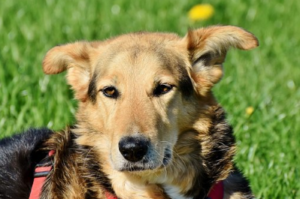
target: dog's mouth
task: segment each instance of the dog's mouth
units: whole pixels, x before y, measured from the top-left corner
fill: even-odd
[[[166,167],[170,162],[172,157],[171,150],[168,148],[166,148],[164,152],[164,157],[162,163],[162,167]]]
[[[127,161],[126,164],[125,162],[122,168],[120,168],[120,171],[125,172],[132,172],[145,171],[149,171],[153,170],[162,169],[168,166],[171,161],[172,157],[171,149],[168,147],[164,150],[164,156],[162,160],[156,160],[156,158],[151,158],[151,155],[142,159],[141,161],[137,162],[131,162]]]

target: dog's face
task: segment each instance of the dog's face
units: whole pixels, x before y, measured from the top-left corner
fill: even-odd
[[[81,116],[78,118],[87,120],[93,131],[100,133],[104,133],[107,138],[109,144],[107,150],[111,151],[110,156],[114,168],[118,170],[137,170],[154,169],[168,164],[171,158],[173,146],[176,142],[178,135],[178,109],[181,103],[181,89],[192,89],[191,81],[187,77],[187,73],[185,67],[185,60],[179,56],[180,54],[172,49],[168,49],[167,44],[156,47],[159,43],[153,38],[149,38],[147,34],[136,34],[138,35],[124,36],[111,42],[104,52],[97,54],[97,60],[95,61],[92,78],[89,84],[88,99],[85,103],[85,112],[92,115]],[[128,42],[129,39],[138,40],[144,37],[150,41],[138,41]],[[183,86],[189,84],[189,88],[182,88]]]
[[[171,162],[174,148],[179,137],[183,132],[197,128],[195,124],[199,118],[214,102],[210,90],[215,83],[219,81],[222,76],[222,64],[225,58],[226,52],[231,45],[243,49],[250,49],[257,46],[257,40],[253,35],[239,28],[230,26],[217,26],[191,31],[183,38],[170,34],[148,33],[138,33],[125,35],[102,42],[79,42],[56,47],[48,52],[43,63],[44,71],[49,74],[54,74],[68,69],[67,80],[75,92],[75,96],[79,101],[79,108],[77,116],[80,137],[77,141],[81,144],[91,145],[98,151],[101,158],[107,159],[114,169],[121,171],[153,171],[166,166]]]

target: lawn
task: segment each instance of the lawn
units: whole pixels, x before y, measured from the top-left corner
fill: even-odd
[[[84,1],[80,0],[68,1],[51,0],[39,1],[35,0],[17,1],[2,0],[0,9],[0,137],[4,137],[32,127],[39,127],[46,126],[53,129],[61,129],[75,121],[73,115],[76,109],[76,103],[64,79],[65,74],[53,76],[47,76],[43,74],[41,66],[42,59],[48,49],[56,45],[79,40],[100,40],[120,34],[135,31],[160,31],[175,32],[183,36],[188,29],[216,24],[228,24],[243,27],[256,35],[260,42],[260,48],[247,52],[232,50],[228,53],[225,65],[225,75],[223,79],[214,89],[219,102],[224,106],[228,114],[228,120],[234,126],[238,149],[236,159],[237,164],[249,179],[253,190],[257,198],[284,199],[300,198],[300,159],[297,154],[300,147],[300,64],[299,59],[300,47],[300,1],[294,0],[281,1],[253,0],[249,1],[239,0],[212,0],[208,1],[215,9],[213,16],[205,21],[195,22],[190,21],[187,16],[189,9],[201,1],[173,0],[131,1],[119,0],[114,1],[94,0]],[[254,109],[252,114],[245,110]]]

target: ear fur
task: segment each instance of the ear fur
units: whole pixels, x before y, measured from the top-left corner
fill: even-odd
[[[244,50],[249,50],[258,46],[258,41],[256,37],[252,34],[240,28],[233,26],[213,26],[211,27],[198,29],[189,31],[185,38],[187,44],[187,48],[189,52],[191,64],[192,64],[192,77],[196,83],[196,85],[201,94],[204,94],[213,87],[214,84],[218,82],[221,78],[223,74],[222,64],[225,60],[226,54],[230,47],[232,47]]]
[[[55,47],[49,50],[45,57],[43,61],[43,69],[46,74],[55,74],[60,73],[68,69],[67,78],[68,83],[72,88],[75,92],[75,98],[84,102],[87,98],[88,87],[91,77],[91,65],[92,55],[95,50],[97,46],[97,43],[81,42],[76,42],[74,43],[68,44]]]

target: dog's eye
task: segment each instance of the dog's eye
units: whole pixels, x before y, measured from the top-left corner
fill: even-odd
[[[107,86],[109,87],[106,87],[100,91],[107,97],[112,98],[117,98],[119,94],[116,88],[112,86]]]
[[[167,93],[172,90],[173,86],[168,84],[159,84],[161,85],[157,85],[157,86],[154,90],[153,94],[155,95],[153,96],[159,96]]]

